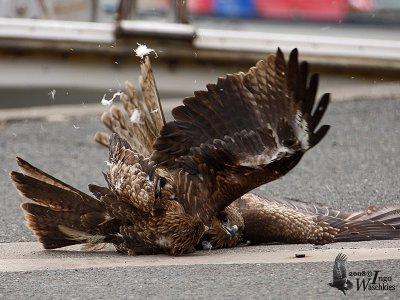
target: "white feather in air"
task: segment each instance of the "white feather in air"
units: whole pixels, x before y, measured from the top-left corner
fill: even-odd
[[[50,96],[52,100],[56,100],[55,99],[56,90],[54,89],[47,94]]]
[[[105,106],[109,106],[113,104],[113,102],[116,97],[121,95],[121,92],[119,91],[115,93],[114,93],[113,97],[109,100],[106,99],[106,95],[105,93],[101,101],[101,104]]]
[[[135,54],[142,59],[143,59],[143,57],[153,52],[157,58],[158,56],[155,50],[151,48],[149,48],[145,45],[144,45],[137,43],[138,47],[134,50]]]

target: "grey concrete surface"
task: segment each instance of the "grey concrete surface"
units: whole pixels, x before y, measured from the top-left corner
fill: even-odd
[[[333,255],[331,261],[298,263],[201,265],[191,264],[180,266],[112,267],[64,270],[61,262],[58,270],[29,271],[0,273],[0,298],[11,299],[47,299],[76,298],[102,299],[131,298],[164,298],[177,299],[202,298],[300,299],[335,299],[342,296],[341,292],[326,285],[332,278]],[[322,143],[310,151],[296,168],[282,179],[259,188],[258,192],[267,195],[295,197],[308,201],[314,201],[342,209],[362,209],[369,205],[399,205],[400,135],[400,98],[388,100],[368,99],[349,102],[333,103],[322,123],[333,126]],[[14,189],[8,177],[8,171],[15,169],[14,157],[18,155],[55,176],[85,191],[88,183],[104,183],[100,172],[105,169],[106,149],[94,144],[92,139],[94,132],[102,127],[96,116],[86,116],[82,118],[68,118],[61,121],[35,120],[4,123],[0,129],[1,161],[0,180],[0,203],[2,210],[0,214],[0,243],[31,241],[35,240],[23,224],[23,216],[18,206],[23,200]],[[348,299],[368,298],[398,299],[400,287],[399,259],[379,261],[353,261],[349,255],[349,267],[357,271],[381,270],[383,276],[392,276],[393,282],[397,287],[395,291],[350,291]],[[386,247],[400,250],[398,243],[388,245],[383,242],[338,245],[337,252],[363,248],[377,249]],[[245,251],[250,257],[253,251],[264,251],[267,257],[269,246],[223,250],[220,254]],[[275,251],[288,249],[299,250],[306,249],[304,245],[281,246]],[[97,254],[81,253],[83,258],[87,255],[87,265]],[[52,254],[40,250],[40,255],[49,258]],[[73,258],[75,254],[68,253],[67,257]]]
[[[0,297],[7,299],[177,299],[341,299],[398,299],[399,291],[361,291],[351,290],[346,297],[339,291],[327,285],[332,279],[332,261],[323,263],[285,264],[247,264],[241,265],[235,264],[219,266],[211,265],[108,268],[103,269],[67,270],[28,272],[0,273],[0,279],[3,283],[0,289]],[[351,267],[358,271],[379,269],[384,276],[393,276],[398,286],[398,260],[387,260],[383,265],[381,261],[373,261],[353,263]],[[357,282],[352,278],[353,284]]]
[[[399,204],[400,187],[399,183],[400,175],[400,100],[370,100],[341,103],[333,103],[322,122],[333,125],[326,138],[316,147],[308,152],[298,166],[285,177],[275,182],[260,187],[257,191],[267,195],[294,197],[307,201],[314,201],[342,209],[362,209],[372,204],[379,205],[392,205]],[[105,163],[107,151],[93,142],[93,134],[103,127],[96,116],[81,119],[73,119],[60,122],[51,122],[42,120],[10,123],[1,128],[0,138],[1,150],[0,156],[1,166],[0,189],[2,193],[1,201],[3,209],[0,221],[0,242],[33,241],[32,235],[24,228],[22,215],[18,205],[24,200],[17,194],[8,177],[8,172],[16,168],[14,160],[15,156],[19,156],[68,183],[87,191],[86,184],[93,183],[103,184],[102,172],[106,167]]]

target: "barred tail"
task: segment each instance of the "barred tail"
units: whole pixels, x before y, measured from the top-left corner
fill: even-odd
[[[32,230],[42,244],[45,249],[53,249],[76,244],[88,244],[88,249],[95,248],[104,243],[114,242],[118,237],[114,234],[118,233],[119,227],[119,221],[110,217],[103,203],[92,197],[72,187],[36,168],[20,158],[17,158],[17,162],[24,173],[15,172],[11,172],[10,176],[20,193],[32,201],[24,203],[20,206],[24,210],[28,228]]]

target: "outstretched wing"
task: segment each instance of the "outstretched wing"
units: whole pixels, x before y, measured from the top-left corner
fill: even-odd
[[[348,216],[342,220],[338,218],[329,220],[330,225],[341,229],[334,238],[336,242],[360,241],[373,240],[381,240],[400,239],[400,207],[379,207],[371,206],[364,210],[352,213],[348,213]],[[325,221],[323,217],[321,219]]]
[[[243,240],[249,241],[253,244],[274,243],[274,242],[287,243],[302,243],[323,244],[333,242],[336,235],[340,230],[327,222],[319,221],[317,214],[312,212],[315,208],[319,214],[321,212],[326,213],[325,207],[314,205],[307,205],[306,203],[294,200],[266,198],[251,194],[245,194],[230,205],[236,208],[243,217],[244,223]]]
[[[139,79],[143,98],[141,102],[137,93],[131,84],[126,83],[126,92],[121,94],[120,98],[123,104],[125,112],[121,111],[118,107],[113,105],[109,110],[103,113],[101,119],[105,126],[115,133],[117,133],[129,143],[131,147],[146,157],[150,156],[153,150],[152,146],[162,127],[165,123],[164,117],[155,80],[152,70],[149,57],[147,56],[141,66],[141,75]],[[109,140],[109,135],[104,132],[97,132],[94,139],[99,143],[108,146]]]
[[[266,61],[260,61],[246,73],[229,74],[224,78],[220,78],[217,83],[207,85],[207,91],[196,91],[193,96],[183,100],[184,105],[175,108],[172,112],[175,121],[167,123],[162,129],[154,145],[154,151],[151,158],[157,164],[171,170],[180,170],[175,183],[179,197],[186,210],[197,214],[204,222],[217,212],[222,210],[234,200],[250,190],[262,184],[276,179],[285,174],[298,163],[305,151],[317,144],[328,131],[329,126],[325,125],[315,131],[329,103],[329,94],[324,94],[313,113],[313,109],[318,83],[318,75],[313,74],[308,82],[308,67],[306,62],[298,63],[298,53],[296,49],[291,52],[288,65],[284,59],[283,53],[278,49],[277,54],[269,56]]]
[[[252,194],[246,194],[232,204],[241,214],[245,222],[244,239],[249,240],[253,243],[269,243],[273,242],[294,243],[309,243],[322,244],[336,242],[342,242],[389,239],[400,239],[400,207],[392,207],[384,208],[370,207],[364,210],[356,212],[350,212],[338,210],[322,205],[308,203],[293,199],[280,199],[269,197],[263,197]]]

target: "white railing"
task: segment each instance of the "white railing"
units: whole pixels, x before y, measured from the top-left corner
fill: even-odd
[[[132,46],[141,41],[138,37],[145,38],[151,42],[150,47],[157,46],[161,38],[168,39],[170,50],[160,54],[166,56],[176,54],[185,57],[193,57],[194,52],[201,54],[203,58],[212,58],[222,60],[233,60],[239,57],[251,60],[256,56],[275,51],[278,46],[287,51],[295,47],[299,48],[301,52],[308,60],[329,65],[372,66],[396,69],[400,69],[400,39],[348,37],[343,36],[337,37],[312,34],[307,35],[283,33],[229,30],[202,28],[201,24],[197,25],[181,24],[177,23],[123,20],[113,23],[103,23],[43,20],[0,18],[0,48],[16,48],[31,51],[45,49],[65,51],[72,47],[77,53],[81,50],[88,51],[103,51],[111,53],[132,53]],[[131,43],[119,43],[121,36],[125,39],[131,39]],[[184,39],[191,47],[182,47],[179,43]],[[111,46],[118,44],[118,48]]]

